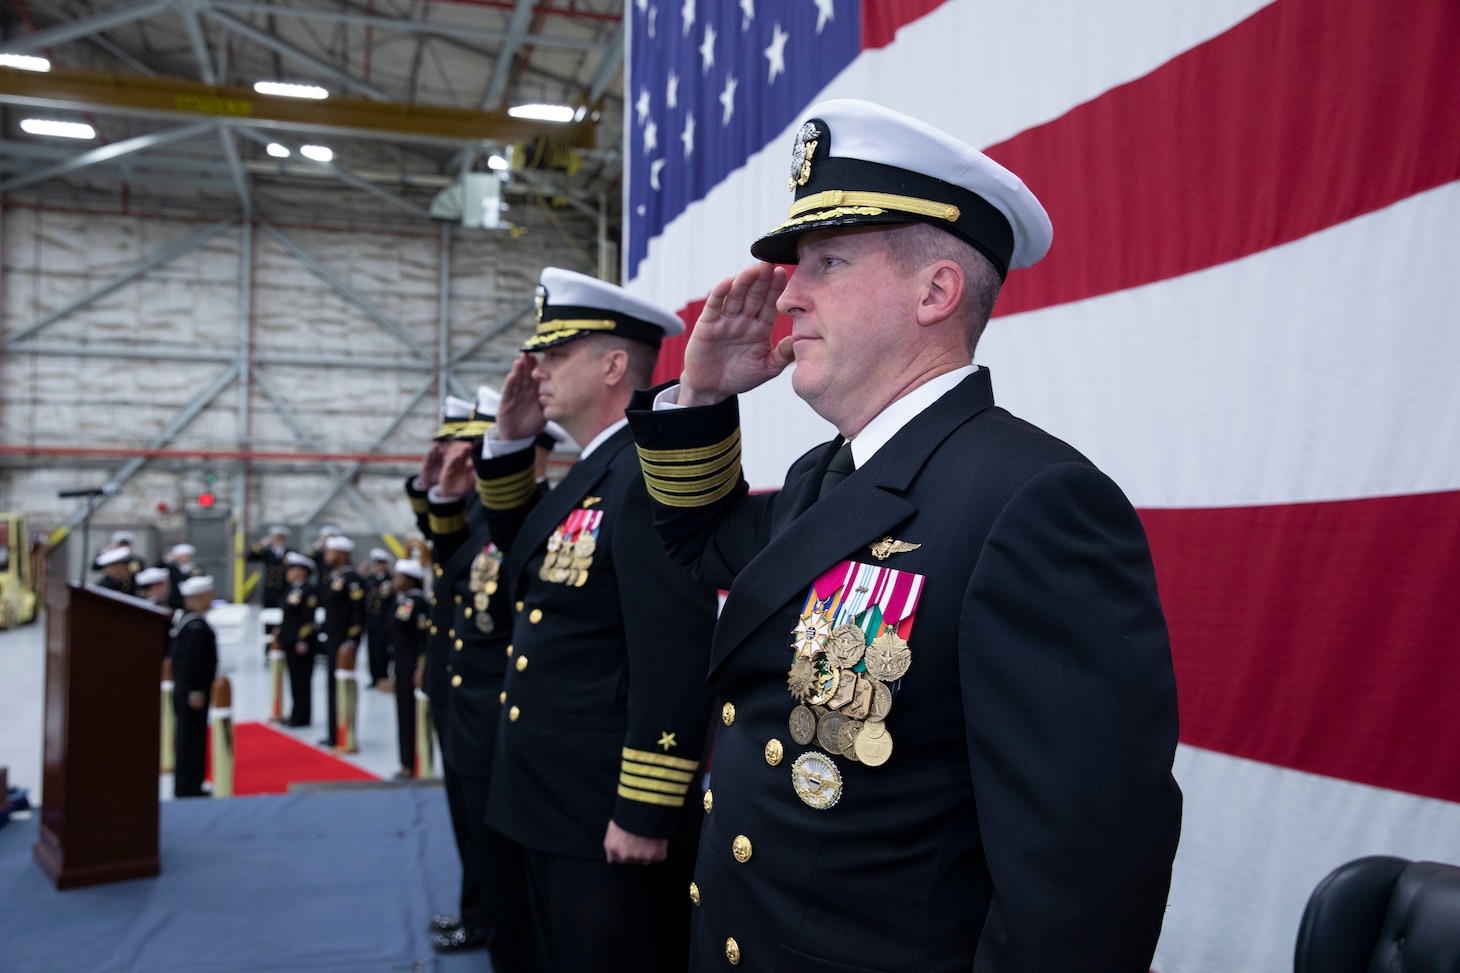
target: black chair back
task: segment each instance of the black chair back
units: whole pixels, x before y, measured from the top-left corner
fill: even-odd
[[[1460,867],[1432,862],[1414,862],[1390,856],[1372,856],[1345,863],[1322,880],[1311,894],[1300,925],[1295,952],[1294,973],[1457,973],[1460,969]]]

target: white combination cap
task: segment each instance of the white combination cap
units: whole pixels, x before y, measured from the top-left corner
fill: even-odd
[[[424,578],[424,566],[419,562],[412,559],[397,559],[394,564],[394,573],[407,575],[418,580]]]
[[[392,558],[390,553],[384,549],[379,547],[370,549],[369,555],[371,560],[381,562],[390,562]]]
[[[121,543],[130,544],[135,540],[132,532],[124,530],[114,532],[111,536],[110,542],[114,544]]]
[[[353,552],[355,548],[353,541],[348,538],[341,535],[332,535],[325,541],[325,549],[330,550],[348,552]]]
[[[147,587],[170,579],[170,572],[164,567],[155,566],[146,568],[136,574],[133,581],[137,586]]]
[[[196,552],[195,547],[189,544],[183,543],[175,545],[170,549],[169,554],[175,556],[180,555],[193,556]]]
[[[538,323],[534,335],[525,342],[522,351],[533,351],[567,342],[594,333],[613,334],[659,347],[664,337],[678,335],[684,331],[686,325],[678,316],[630,294],[617,286],[587,275],[549,266],[541,272],[536,298]]]
[[[779,263],[796,263],[798,237],[809,231],[869,225],[922,222],[939,227],[972,245],[991,260],[1000,273],[1033,265],[1046,254],[1052,239],[1052,225],[1044,208],[1019,177],[973,147],[924,122],[873,103],[854,99],[835,99],[811,107],[796,134],[792,152],[790,185],[795,197],[787,220],[754,242],[750,252],[759,259]]]
[[[103,552],[98,555],[96,559],[96,563],[101,566],[107,566],[116,563],[125,561],[132,556],[132,550],[128,547],[122,547]]]
[[[180,582],[178,587],[180,595],[187,597],[214,591],[214,581],[212,577],[204,575],[187,578]]]
[[[269,528],[269,536],[281,535],[287,537],[289,536],[291,532],[287,526],[275,524]]]
[[[291,551],[285,554],[285,565],[305,567],[312,572],[316,567],[315,561],[307,556],[298,552]]]

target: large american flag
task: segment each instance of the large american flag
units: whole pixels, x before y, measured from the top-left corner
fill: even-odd
[[[625,279],[629,288],[693,320],[711,285],[749,263],[748,243],[785,217],[791,136],[805,106],[827,97],[863,97],[927,120],[982,148],[1017,172],[1045,202],[1056,231],[1046,260],[1011,276],[977,359],[991,369],[1000,403],[1078,446],[1119,482],[1142,513],[1152,544],[1175,652],[1183,727],[1176,771],[1188,799],[1168,918],[1154,966],[1161,973],[1289,971],[1300,912],[1313,885],[1344,860],[1377,853],[1460,863],[1460,207],[1460,5],[1452,0],[1205,0],[1025,0],[916,0],[632,0],[628,81]],[[790,460],[830,431],[793,396],[785,376],[743,400],[746,472],[754,487],[777,487]],[[680,358],[668,347],[659,373],[676,375]]]

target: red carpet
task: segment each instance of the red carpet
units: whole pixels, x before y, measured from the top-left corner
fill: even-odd
[[[234,726],[235,758],[235,796],[287,793],[289,783],[305,781],[337,781],[378,780],[376,776],[332,755],[317,747],[304,743],[285,733],[259,722],[245,722]],[[212,779],[211,726],[207,776]]]

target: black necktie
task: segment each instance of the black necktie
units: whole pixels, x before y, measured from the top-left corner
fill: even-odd
[[[835,453],[823,476],[819,490],[818,499],[824,496],[856,469],[850,442],[846,442]]]

